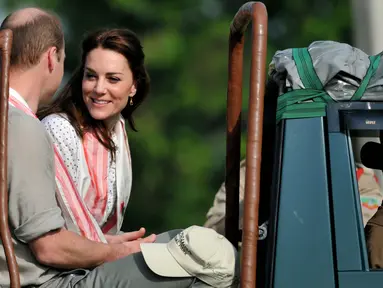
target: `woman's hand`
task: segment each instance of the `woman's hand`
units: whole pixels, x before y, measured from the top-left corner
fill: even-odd
[[[140,228],[140,229],[136,231],[128,232],[118,235],[110,235],[106,234],[105,237],[108,243],[111,244],[122,244],[128,242],[135,241],[139,241],[139,243],[143,242],[147,243],[151,243],[155,241],[157,235],[153,234],[144,238],[141,238],[145,235],[146,231],[145,228]]]

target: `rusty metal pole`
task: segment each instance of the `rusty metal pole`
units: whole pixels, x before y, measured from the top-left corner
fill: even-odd
[[[2,30],[0,33],[0,41],[1,63],[0,73],[1,77],[0,84],[0,152],[0,227],[0,234],[7,262],[10,279],[10,287],[15,288],[19,288],[20,284],[19,271],[17,263],[8,222],[8,183],[7,178],[8,164],[7,154],[8,148],[7,146],[8,142],[8,108],[9,86],[9,79],[10,59],[13,35],[11,30]]]
[[[227,105],[227,145],[226,168],[226,217],[225,224],[226,236],[237,248],[239,239],[238,221],[239,217],[239,174],[240,152],[240,135],[242,99],[242,89],[244,34],[249,23],[253,21],[252,44],[252,54],[250,80],[250,89],[247,142],[246,149],[246,174],[243,223],[241,268],[241,288],[256,286],[256,259],[257,249],[260,184],[263,118],[264,99],[266,76],[267,36],[267,11],[265,5],[260,2],[248,2],[241,7],[233,19],[230,29],[229,52],[229,71]]]

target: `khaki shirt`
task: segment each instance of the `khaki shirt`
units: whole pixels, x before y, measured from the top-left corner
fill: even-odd
[[[17,263],[19,267],[21,284],[22,286],[42,284],[60,272],[39,264],[28,246],[29,242],[51,231],[64,226],[64,220],[61,215],[61,211],[57,204],[55,196],[55,176],[53,148],[49,136],[40,122],[13,107],[10,107],[8,125],[8,165],[9,209],[9,222]],[[6,287],[10,285],[8,271],[3,247],[0,247],[0,287]]]
[[[225,220],[226,196],[225,183],[222,183],[221,187],[216,194],[214,200],[213,205],[209,210],[207,214],[207,220],[204,225],[206,227],[211,228],[224,236],[225,230]],[[240,192],[239,199],[239,228],[242,229],[243,221],[243,204],[245,185],[245,176],[246,168],[245,164],[247,163],[243,159],[240,164],[240,181],[239,194]]]

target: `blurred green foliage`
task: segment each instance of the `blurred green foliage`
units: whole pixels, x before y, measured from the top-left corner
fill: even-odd
[[[80,0],[37,0],[27,1],[3,0],[8,11],[25,6],[36,6],[52,9],[63,19],[66,32],[66,72],[70,73],[78,65],[81,40],[85,32],[102,27],[127,27],[136,32],[142,40],[146,56],[146,62],[152,81],[151,93],[146,103],[137,111],[136,118],[139,133],[129,132],[129,138],[133,161],[133,189],[124,224],[125,231],[145,226],[150,233],[197,224],[202,225],[216,192],[224,178],[227,69],[229,25],[236,12],[245,1],[223,0]],[[283,0],[277,1],[265,0],[269,17],[268,64],[277,49],[306,46],[314,40],[332,40],[352,43],[351,32],[351,10],[349,0]],[[247,43],[245,56],[243,119],[246,119],[250,55]],[[247,138],[245,120],[243,138]],[[242,156],[245,149],[245,141],[242,141]],[[246,37],[250,37],[249,28]]]

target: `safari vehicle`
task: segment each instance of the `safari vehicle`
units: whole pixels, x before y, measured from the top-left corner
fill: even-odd
[[[226,236],[236,247],[241,239],[241,287],[309,288],[340,287],[344,288],[380,286],[383,282],[383,271],[373,271],[369,269],[350,135],[356,131],[363,132],[382,130],[383,122],[383,103],[367,101],[343,101],[320,104],[325,113],[298,118],[292,117],[277,117],[278,98],[287,91],[274,79],[266,80],[267,8],[261,2],[248,2],[239,9],[230,26],[227,128],[226,189],[227,193]],[[7,128],[9,83],[8,76],[12,36],[12,31],[4,30],[0,32],[1,71],[0,132],[0,233],[6,255],[12,288],[20,287],[18,267],[12,245],[8,223],[7,162]],[[239,210],[238,206],[242,93],[242,82],[244,33],[252,21],[252,50],[246,158],[246,176],[243,232],[238,229]],[[259,238],[259,227],[263,227],[263,235]]]

